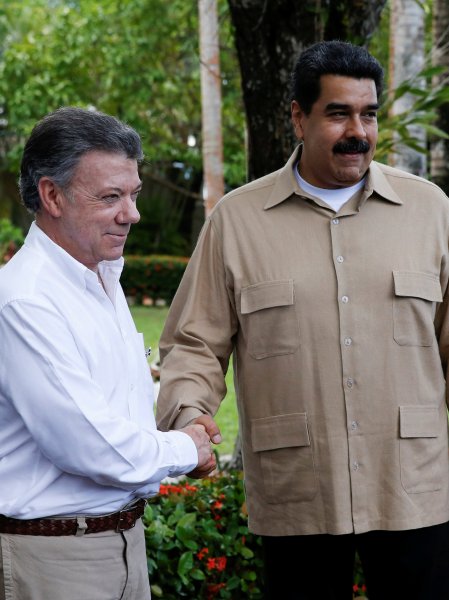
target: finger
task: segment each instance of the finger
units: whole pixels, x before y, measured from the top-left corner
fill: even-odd
[[[222,440],[221,433],[219,428],[212,417],[208,415],[202,415],[195,420],[195,423],[203,425],[205,429],[208,434],[211,441],[215,444],[219,444]]]

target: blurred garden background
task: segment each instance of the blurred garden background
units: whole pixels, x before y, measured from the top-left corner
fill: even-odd
[[[152,360],[157,354],[158,339],[170,304],[205,218],[224,192],[281,167],[295,146],[289,113],[289,77],[298,54],[308,45],[321,39],[341,39],[367,46],[386,68],[386,89],[379,121],[379,143],[376,158],[430,179],[449,193],[449,3],[445,0],[9,0],[0,4],[0,263],[8,261],[22,242],[32,218],[20,204],[17,188],[17,174],[23,144],[35,122],[50,111],[67,104],[105,111],[131,124],[141,134],[146,158],[140,169],[144,185],[138,202],[142,221],[131,230],[126,249],[126,264],[122,281],[137,326],[153,349]],[[160,580],[155,565],[148,561],[156,598],[260,598],[255,541],[246,546],[245,508],[238,474],[199,490],[165,488],[164,498],[177,517],[165,522],[162,503],[157,508],[159,529],[148,533],[149,554],[168,545],[166,557],[157,560],[171,576]],[[220,454],[231,455],[238,429],[231,367],[227,375],[228,394],[217,417],[225,437]],[[217,524],[224,497],[229,499],[229,515],[237,510],[237,521],[229,522],[234,538],[242,540],[234,552]],[[210,520],[206,522],[212,546],[207,551],[199,546],[197,517],[207,509]],[[238,575],[229,588],[225,556]],[[353,593],[363,595],[363,581],[356,579]]]

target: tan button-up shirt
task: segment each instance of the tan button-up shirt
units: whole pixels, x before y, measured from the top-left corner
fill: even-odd
[[[232,351],[243,447],[246,492],[251,530],[259,534],[276,535],[365,532],[374,529],[397,530],[417,528],[449,520],[449,475],[445,372],[449,350],[448,289],[449,267],[449,200],[439,188],[421,178],[372,162],[364,189],[352,198],[336,213],[298,187],[293,171],[297,150],[283,169],[227,194],[207,221],[171,309],[161,342],[162,384],[158,402],[158,418],[161,428],[180,427],[201,413],[215,414],[225,393],[224,374]]]

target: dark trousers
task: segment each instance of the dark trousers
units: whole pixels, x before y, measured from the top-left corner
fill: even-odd
[[[357,551],[363,568],[367,590],[368,600],[449,600],[449,522],[441,525],[406,531],[374,531],[363,534],[262,537],[265,559],[265,600],[352,600],[354,562]]]

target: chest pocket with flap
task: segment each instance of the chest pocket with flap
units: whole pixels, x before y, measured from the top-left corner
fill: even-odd
[[[258,283],[242,288],[241,293],[241,325],[243,333],[247,339],[248,351],[255,359],[262,359],[267,357],[294,353],[299,346],[300,342],[299,326],[294,301],[294,289],[293,280],[277,280]]]
[[[435,302],[442,302],[442,293],[438,276],[429,273],[408,271],[393,271],[394,287],[393,314],[393,333],[395,341],[402,346],[431,346],[435,338],[434,325],[433,321],[435,314]]]

